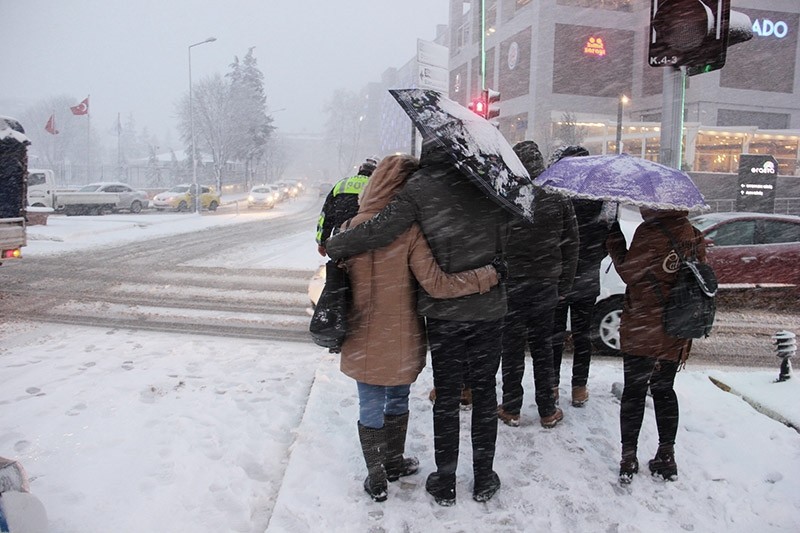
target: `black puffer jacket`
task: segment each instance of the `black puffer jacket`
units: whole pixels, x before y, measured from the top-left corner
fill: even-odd
[[[442,270],[452,273],[487,265],[497,255],[505,252],[511,215],[487,196],[452,164],[447,154],[438,150],[423,152],[420,169],[408,181],[395,200],[369,221],[329,238],[325,244],[328,255],[336,260],[388,245],[415,221],[419,223]],[[484,321],[501,319],[507,312],[505,290],[502,284],[485,293],[450,299],[435,299],[420,289],[417,309],[422,315],[443,320],[466,321]]]
[[[578,258],[578,232],[575,214],[571,202],[566,198],[538,187],[535,189],[534,212],[534,220],[532,224],[519,220],[512,224],[511,235],[506,255],[510,277],[517,279],[527,279],[546,278],[558,280],[558,291],[560,296],[565,295],[571,288]]]

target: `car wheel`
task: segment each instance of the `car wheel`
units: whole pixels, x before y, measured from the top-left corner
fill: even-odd
[[[208,209],[211,211],[216,211],[218,204],[216,201],[213,201],[209,204]]]
[[[177,209],[178,212],[184,212],[188,210],[188,205],[186,201],[181,201],[178,206]]]
[[[591,334],[593,345],[598,352],[603,355],[620,356],[620,336],[619,332],[620,320],[623,304],[623,295],[615,295],[599,302],[595,306],[593,312]]]
[[[131,204],[130,209],[131,213],[137,214],[141,212],[142,210],[142,206],[141,202],[137,201],[135,201]]]

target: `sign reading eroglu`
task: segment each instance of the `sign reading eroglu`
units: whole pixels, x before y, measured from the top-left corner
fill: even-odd
[[[736,205],[737,211],[773,213],[775,204],[775,190],[777,178],[778,163],[772,155],[762,155],[740,154],[738,175],[739,179],[739,194]]]

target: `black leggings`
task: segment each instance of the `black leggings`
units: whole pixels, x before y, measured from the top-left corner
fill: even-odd
[[[677,397],[673,387],[679,363],[641,356],[623,355],[624,371],[624,388],[621,402],[620,417],[621,441],[623,449],[636,449],[644,415],[648,386],[652,394],[660,445],[674,445],[678,426],[679,408]]]

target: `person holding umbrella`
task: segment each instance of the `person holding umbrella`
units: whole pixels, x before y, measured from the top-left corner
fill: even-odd
[[[643,419],[648,387],[652,393],[659,439],[658,451],[648,465],[651,473],[666,480],[675,480],[678,474],[674,449],[678,425],[679,407],[674,385],[676,374],[689,355],[692,340],[672,337],[665,332],[662,320],[663,303],[670,287],[674,284],[680,264],[680,256],[696,256],[698,260],[705,261],[706,252],[702,234],[692,226],[687,217],[689,211],[656,209],[640,206],[643,222],[636,230],[629,249],[617,221],[612,226],[605,244],[618,273],[627,285],[620,326],[620,345],[623,356],[624,384],[620,410],[620,425],[622,450],[619,473],[619,483],[629,484],[639,469],[637,454],[638,439]]]
[[[509,268],[509,277],[507,281],[508,311],[504,318],[502,330],[502,403],[498,411],[499,418],[507,425],[515,427],[519,425],[523,396],[526,345],[531,352],[536,403],[541,425],[546,428],[554,428],[563,418],[563,411],[557,407],[554,392],[554,370],[552,338],[554,326],[554,313],[557,305],[571,289],[578,258],[578,232],[575,214],[568,198],[537,187],[534,191],[534,222],[529,223],[517,218],[512,224],[506,256]],[[515,144],[513,148],[531,176],[535,178],[544,170],[543,159],[536,143],[529,140]]]
[[[414,224],[389,245],[374,251],[353,256],[345,261],[352,289],[352,306],[348,313],[348,332],[341,350],[341,371],[357,381],[360,408],[359,412],[358,433],[368,472],[363,487],[375,502],[387,499],[387,482],[415,473],[419,464],[416,458],[403,456],[409,417],[408,405],[410,386],[424,367],[427,348],[423,319],[416,311],[417,284],[434,298],[449,298],[487,292],[499,282],[496,270],[489,265],[453,274],[444,273],[438,266],[418,225]],[[405,183],[408,176],[419,169],[419,160],[407,155],[391,155],[381,161],[363,191],[358,213],[348,224],[357,225],[367,221],[389,203]]]

